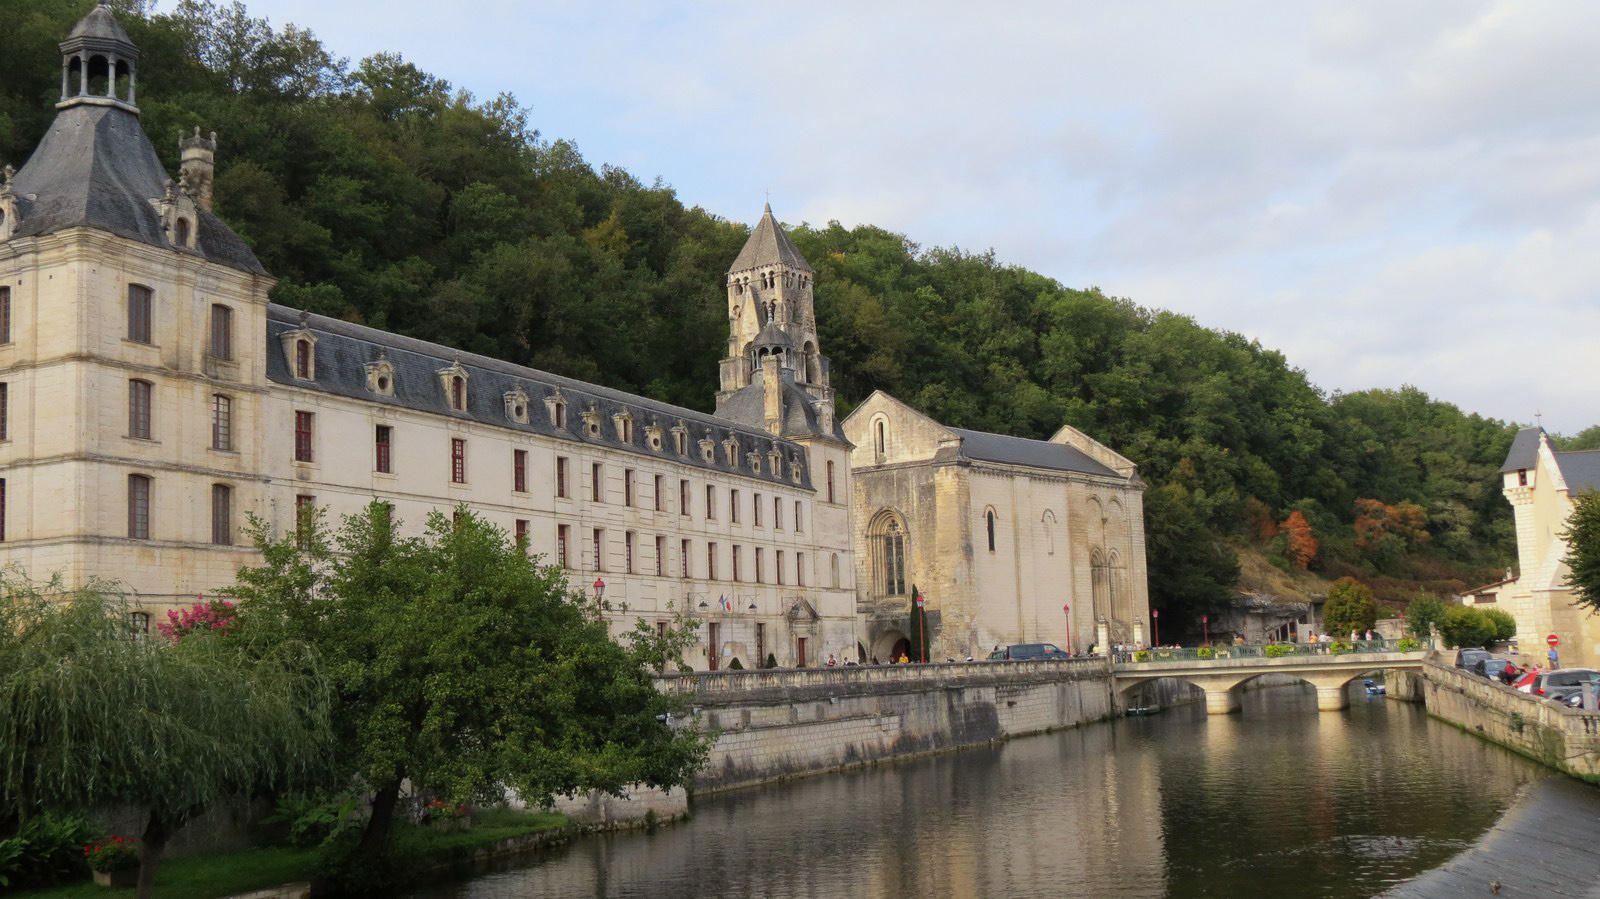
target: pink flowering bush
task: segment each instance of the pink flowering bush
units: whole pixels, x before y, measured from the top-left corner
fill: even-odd
[[[126,870],[138,867],[140,863],[139,840],[131,837],[114,836],[109,838],[104,838],[84,846],[84,855],[88,866],[93,872],[108,872]]]
[[[435,821],[448,821],[467,817],[469,810],[467,806],[459,803],[453,804],[441,799],[435,799],[430,802],[425,810],[429,819]]]
[[[229,601],[198,602],[186,610],[171,610],[167,612],[168,622],[156,624],[158,631],[172,641],[177,642],[190,633],[203,630],[227,632],[237,619],[233,603]]]

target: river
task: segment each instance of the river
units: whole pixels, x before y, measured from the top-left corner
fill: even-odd
[[[1521,785],[1553,774],[1540,766],[1427,718],[1420,706],[1368,697],[1353,687],[1348,711],[1319,714],[1311,687],[1276,687],[1246,693],[1240,715],[1207,717],[1202,704],[982,748],[698,798],[692,821],[655,830],[586,837],[488,874],[416,893],[418,899],[483,899],[487,897],[861,897],[865,899],[1062,896],[1129,897],[1370,896],[1449,859],[1488,829]]]

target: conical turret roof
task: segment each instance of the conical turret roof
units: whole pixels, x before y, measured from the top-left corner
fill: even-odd
[[[136,58],[138,50],[106,4],[102,2],[80,20],[61,44],[63,51],[87,47],[99,49],[115,49]]]
[[[808,272],[812,271],[808,263],[789,237],[774,219],[769,202],[765,207],[763,215],[736,259],[730,267],[729,273],[743,271],[773,264],[783,264],[791,268]]]

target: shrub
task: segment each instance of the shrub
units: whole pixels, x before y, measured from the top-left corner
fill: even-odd
[[[1197,658],[1204,659],[1209,659],[1213,658],[1214,654],[1213,650],[1209,647],[1201,647],[1196,651]]]
[[[775,669],[777,667],[777,662],[774,654],[769,653],[766,658],[764,667],[768,669]]]
[[[83,875],[85,862],[81,847],[95,836],[96,828],[82,816],[45,813],[29,818],[10,839],[0,840],[0,885],[14,888],[46,885]]]
[[[1490,641],[1506,641],[1515,638],[1517,631],[1517,626],[1514,618],[1508,613],[1497,608],[1484,608],[1479,610],[1480,614],[1493,625],[1495,631]]]
[[[739,658],[733,657],[728,666],[728,670],[743,670],[744,667]]]
[[[1134,652],[1133,656],[1133,660],[1137,662],[1144,662],[1150,660],[1150,652],[1145,650],[1139,650]]]
[[[1419,648],[1421,644],[1417,639],[1406,637],[1398,640],[1398,650],[1404,652],[1413,651]]]
[[[1466,606],[1449,606],[1439,627],[1447,647],[1480,647],[1494,639],[1497,627],[1481,610]]]
[[[1295,646],[1288,644],[1267,644],[1263,650],[1265,655],[1270,658],[1275,658],[1293,654],[1295,651]]]
[[[1438,596],[1430,594],[1420,594],[1409,602],[1405,611],[1406,623],[1409,630],[1418,637],[1427,638],[1433,627],[1441,624],[1445,614],[1446,606]]]
[[[265,819],[265,823],[288,824],[287,844],[294,847],[307,848],[322,845],[341,829],[359,829],[362,823],[361,816],[356,814],[357,800],[352,796],[331,798],[291,799],[281,800],[272,815]]]

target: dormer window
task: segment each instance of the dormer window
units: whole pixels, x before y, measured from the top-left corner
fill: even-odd
[[[799,453],[792,453],[790,461],[790,477],[792,482],[798,484],[802,481],[803,469],[801,459]]]
[[[529,404],[528,397],[521,387],[517,386],[503,395],[506,417],[512,421],[521,424],[527,424],[529,419],[528,410]]]
[[[292,375],[298,381],[314,381],[316,376],[315,367],[316,360],[315,349],[317,338],[307,325],[307,316],[302,312],[300,328],[284,332],[279,338]]]
[[[620,442],[630,445],[633,441],[633,419],[631,413],[625,410],[613,416],[616,436]]]
[[[1517,471],[1518,485],[1524,487],[1528,485],[1527,469],[1520,469]]]
[[[177,218],[175,228],[175,242],[178,246],[185,247],[192,247],[190,221],[186,218]]]
[[[707,428],[703,437],[698,443],[702,460],[709,464],[714,464],[715,458],[715,450],[716,444],[711,429]]]
[[[651,450],[658,451],[662,450],[662,440],[663,432],[657,420],[652,420],[650,424],[646,426],[645,431],[647,444]]]
[[[679,420],[676,425],[671,429],[675,452],[681,456],[686,456],[688,453],[688,429],[683,421]]]
[[[394,396],[394,376],[393,365],[381,354],[379,359],[366,364],[366,382],[368,391],[381,396]]]
[[[544,399],[550,423],[556,430],[566,430],[566,403],[559,387],[556,387],[550,396]]]
[[[760,474],[762,470],[762,458],[759,452],[752,451],[746,455],[746,460],[752,472],[756,474]]]
[[[736,435],[730,433],[727,439],[722,442],[726,457],[726,464],[731,467],[737,466],[739,449],[739,442]]]
[[[451,365],[437,372],[448,406],[452,411],[465,412],[468,407],[468,380],[470,376],[457,359],[453,360]]]
[[[584,422],[586,434],[592,438],[597,438],[600,434],[600,414],[595,406],[591,405],[581,413]]]

